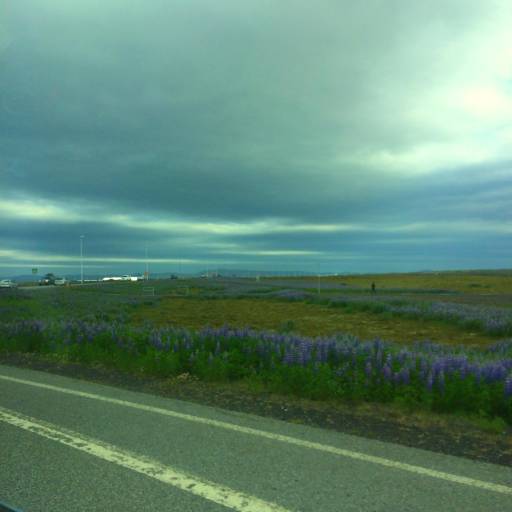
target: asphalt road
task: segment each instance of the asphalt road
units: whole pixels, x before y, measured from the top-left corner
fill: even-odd
[[[0,365],[0,501],[26,512],[37,511],[217,511],[234,510],[255,512],[276,511],[421,511],[512,512],[512,469],[348,435],[120,389],[39,372]]]

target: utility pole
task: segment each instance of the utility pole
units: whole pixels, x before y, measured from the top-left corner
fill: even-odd
[[[149,280],[149,271],[148,254],[148,249],[146,244],[145,249],[145,260],[146,264],[145,279],[148,280]]]
[[[84,280],[83,277],[83,245],[84,235],[80,235],[80,251],[81,269],[81,284],[83,285]]]

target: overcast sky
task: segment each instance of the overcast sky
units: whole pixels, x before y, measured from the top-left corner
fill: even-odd
[[[152,271],[192,271],[216,267],[334,272],[369,272],[512,267],[512,2],[508,0],[365,0],[304,0],[18,0],[0,3],[0,276],[26,274],[32,268],[69,275],[80,270],[80,235],[84,235],[84,251],[87,273],[144,272],[146,245]]]

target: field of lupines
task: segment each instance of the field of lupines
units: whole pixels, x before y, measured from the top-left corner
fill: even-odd
[[[272,391],[316,399],[335,399],[400,403],[411,407],[441,412],[454,411],[500,418],[512,425],[512,341],[502,341],[483,349],[444,345],[422,342],[408,348],[379,340],[363,341],[349,335],[315,339],[292,335],[246,329],[208,328],[195,332],[174,328],[132,327],[121,319],[117,321],[57,320],[46,321],[21,319],[0,323],[0,350],[55,354],[64,359],[86,363],[101,363],[111,367],[165,377],[188,373],[207,381],[225,381],[246,380]]]
[[[386,313],[407,318],[438,320],[457,325],[465,329],[481,331],[492,336],[505,337],[512,337],[512,308],[465,304],[454,302],[404,299],[402,292],[412,292],[404,288],[397,296],[392,290],[387,290],[385,294],[369,295],[368,290],[340,285],[334,288],[332,283],[328,283],[329,289],[322,288],[320,295],[308,288],[315,284],[313,281],[299,280],[295,282],[291,280],[268,279],[262,282],[249,282],[241,280],[231,282],[227,280],[219,282],[216,286],[210,286],[200,294],[205,300],[233,296],[239,298],[271,298],[296,302],[306,302],[346,308],[379,314]],[[422,296],[439,290],[418,289],[411,291],[417,295]],[[356,293],[339,295],[339,289]]]
[[[303,290],[290,288],[276,289],[267,288],[255,289],[248,289],[241,292],[239,289],[236,295],[240,298],[247,297],[273,298],[283,300],[314,303],[380,314],[385,313],[403,317],[430,320],[438,320],[457,325],[465,329],[481,331],[492,336],[512,336],[512,309],[500,307],[464,304],[453,302],[420,300],[422,301],[407,300],[391,295],[378,296],[344,295],[323,292],[323,295]],[[209,299],[224,296],[223,292],[215,294],[210,294]]]
[[[274,299],[295,302],[307,302],[378,314],[386,313],[400,317],[444,321],[451,324],[455,324],[465,329],[480,331],[493,336],[512,337],[512,309],[508,308],[478,305],[462,304],[453,302],[405,300],[392,295],[364,296],[337,295],[329,294],[320,295],[296,289],[271,288],[267,286],[254,287],[254,283],[242,284],[237,283],[231,287],[209,287],[197,294],[188,296],[208,300],[225,297]],[[62,293],[49,293],[46,301],[38,301],[36,309],[29,307],[34,300],[30,295],[21,293],[11,296],[15,300],[10,304],[4,300],[0,307],[0,320],[15,317],[30,318],[34,316],[67,318],[85,316],[109,320],[125,315],[141,304],[159,302],[159,297],[144,297],[127,294],[104,294],[90,290],[86,293],[74,293],[62,289]],[[9,296],[2,294],[4,299]]]

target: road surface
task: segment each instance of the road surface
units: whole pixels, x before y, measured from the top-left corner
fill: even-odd
[[[25,512],[48,511],[245,511],[250,512],[323,511],[421,511],[508,512],[512,510],[512,469],[349,435],[120,389],[50,374],[0,365],[0,501]]]

